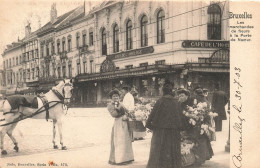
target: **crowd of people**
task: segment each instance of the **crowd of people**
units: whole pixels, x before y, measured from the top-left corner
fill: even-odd
[[[146,129],[150,130],[152,133],[150,152],[147,168],[180,168],[188,166],[200,165],[211,158],[214,154],[211,145],[211,141],[216,141],[215,131],[222,131],[222,120],[226,119],[225,105],[228,103],[228,98],[225,92],[219,90],[219,85],[215,84],[215,90],[213,94],[212,101],[209,101],[208,97],[208,90],[204,88],[198,87],[194,89],[194,94],[191,94],[190,91],[183,88],[174,90],[174,84],[168,80],[166,80],[163,89],[163,96],[158,99],[154,105],[152,110],[145,124],[141,121],[132,120],[128,112],[135,110],[135,104],[142,103],[138,96],[138,92],[125,84],[121,91],[115,88],[111,90],[109,94],[111,101],[108,105],[107,108],[109,112],[115,119],[111,135],[111,148],[109,160],[109,164],[120,165],[129,164],[134,161],[132,142],[135,140],[143,139],[146,135]],[[199,132],[192,124],[191,120],[184,115],[187,108],[195,107],[198,103],[204,103],[207,109],[214,111],[217,115],[209,118],[205,120],[211,129],[207,134]],[[193,150],[194,156],[192,164],[185,164],[181,150],[181,142],[184,134],[189,136],[187,137],[196,137],[196,150]]]

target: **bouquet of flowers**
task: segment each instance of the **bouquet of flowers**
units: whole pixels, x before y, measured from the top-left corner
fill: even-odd
[[[155,101],[153,100],[141,99],[144,101],[140,101],[143,103],[139,103],[135,104],[135,109],[132,111],[128,112],[127,116],[133,120],[138,121],[146,121],[148,118],[150,114],[155,103]]]

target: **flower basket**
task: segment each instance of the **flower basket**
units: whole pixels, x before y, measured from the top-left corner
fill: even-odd
[[[190,154],[183,154],[181,155],[182,163],[183,168],[184,167],[189,166],[195,163],[196,157],[195,159],[195,154],[192,152],[188,153]]]

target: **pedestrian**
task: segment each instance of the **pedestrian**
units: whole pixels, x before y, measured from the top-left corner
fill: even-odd
[[[134,102],[134,98],[130,92],[131,88],[130,86],[125,84],[126,85],[123,85],[122,89],[121,93],[122,91],[123,104],[126,109],[128,112],[129,113],[133,113],[135,106]],[[134,121],[130,118],[129,119],[129,129],[132,141],[134,141],[133,134],[134,125]]]
[[[181,139],[180,130],[182,129],[182,125],[180,113],[178,104],[178,100],[173,97],[172,94],[173,85],[170,81],[166,80],[163,89],[163,96],[156,102],[152,111],[147,121],[146,127],[152,130],[153,135],[151,141],[150,153],[147,168],[182,168],[181,151]]]
[[[217,84],[215,84],[215,90],[213,94],[212,101],[212,111],[217,113],[218,115],[218,116],[214,118],[215,122],[215,125],[216,131],[222,131],[222,120],[226,120],[227,119],[226,115],[225,106],[228,102],[229,100],[225,92],[220,90],[220,86],[217,82]]]
[[[144,139],[144,138],[146,135],[146,127],[145,129],[144,125],[142,121],[133,121],[133,136],[134,140],[140,140]],[[129,92],[133,95],[135,104],[142,104],[142,102],[138,97],[138,92],[134,90],[133,91]]]
[[[129,131],[128,124],[128,119],[126,115],[125,116],[126,110],[126,109],[123,104],[119,101],[120,94],[120,90],[114,89],[110,91],[109,95],[111,99],[111,100],[110,104],[109,102],[107,108],[111,116],[115,118],[114,123],[112,128],[111,139],[111,147],[109,160],[109,164],[116,165],[122,165],[131,163],[134,159],[133,151],[132,147],[132,143]]]

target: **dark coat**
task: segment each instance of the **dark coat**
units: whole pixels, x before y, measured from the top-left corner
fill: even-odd
[[[173,96],[169,95],[164,95],[166,96],[161,97],[155,104],[151,113],[147,121],[146,127],[152,130],[155,128],[172,129],[182,129],[183,126],[181,120],[181,116],[178,101]]]
[[[222,120],[226,120],[227,119],[226,116],[225,106],[228,102],[228,98],[225,92],[223,91],[216,91],[213,93],[212,102],[212,111],[218,113],[218,118]]]
[[[10,95],[12,96],[7,96],[7,100],[11,106],[13,110],[14,109],[16,109],[20,107],[18,106],[30,107],[34,108],[38,108],[38,106],[37,97],[35,96],[18,95],[17,95]]]

